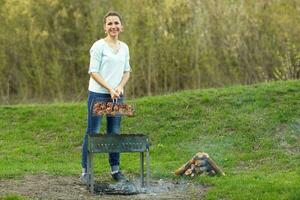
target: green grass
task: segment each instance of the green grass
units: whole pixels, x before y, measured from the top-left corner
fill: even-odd
[[[4,197],[0,197],[0,200],[24,200],[24,198],[16,195],[8,195]]]
[[[195,177],[193,181],[211,186],[205,199],[300,199],[300,81],[287,81],[260,84],[249,86],[239,86],[217,89],[195,90],[179,92],[161,96],[147,97],[134,100],[129,102],[136,104],[137,109],[135,118],[123,118],[122,133],[143,133],[149,135],[151,142],[151,147],[150,151],[152,176],[156,178],[163,177],[177,179],[173,174],[174,170],[184,163],[199,151],[206,151],[221,166],[228,176],[222,177]],[[86,102],[69,104],[21,105],[0,107],[0,178],[7,178],[21,176],[25,174],[46,173],[60,175],[79,175],[81,169],[80,164],[80,149],[86,125]],[[139,174],[139,154],[127,154],[122,155],[122,168],[126,173]],[[99,155],[96,159],[96,173],[100,176],[108,171],[107,155]]]

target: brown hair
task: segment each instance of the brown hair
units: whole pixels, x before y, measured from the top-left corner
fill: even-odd
[[[122,23],[122,18],[120,14],[118,12],[114,11],[110,11],[106,13],[103,18],[103,23],[106,24],[106,18],[110,16],[116,16],[120,19],[121,25]]]

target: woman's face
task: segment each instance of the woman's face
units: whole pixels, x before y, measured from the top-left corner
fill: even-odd
[[[123,28],[120,20],[118,16],[108,16],[106,19],[106,24],[105,22],[104,28],[105,32],[111,37],[115,38],[116,36],[117,38],[120,33],[121,31],[122,33],[122,28]]]

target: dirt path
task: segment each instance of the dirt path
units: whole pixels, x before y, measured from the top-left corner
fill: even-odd
[[[92,195],[88,192],[86,187],[80,183],[78,177],[70,176],[67,177],[63,176],[52,176],[44,174],[37,175],[28,175],[21,178],[0,180],[0,198],[11,194],[23,196],[32,199],[78,200],[85,200],[104,199],[108,200],[117,199],[162,199],[202,199],[207,190],[207,187],[190,183],[186,181],[175,182],[166,180],[151,180],[150,183],[151,192],[146,194],[130,195]]]

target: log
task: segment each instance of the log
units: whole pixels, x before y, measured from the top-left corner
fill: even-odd
[[[208,162],[214,171],[218,173],[223,176],[225,176],[225,174],[217,165],[210,157],[207,157]]]
[[[192,159],[191,159],[175,171],[175,175],[180,175],[184,174],[186,170],[190,168],[191,164],[194,164],[195,161],[193,157]]]

